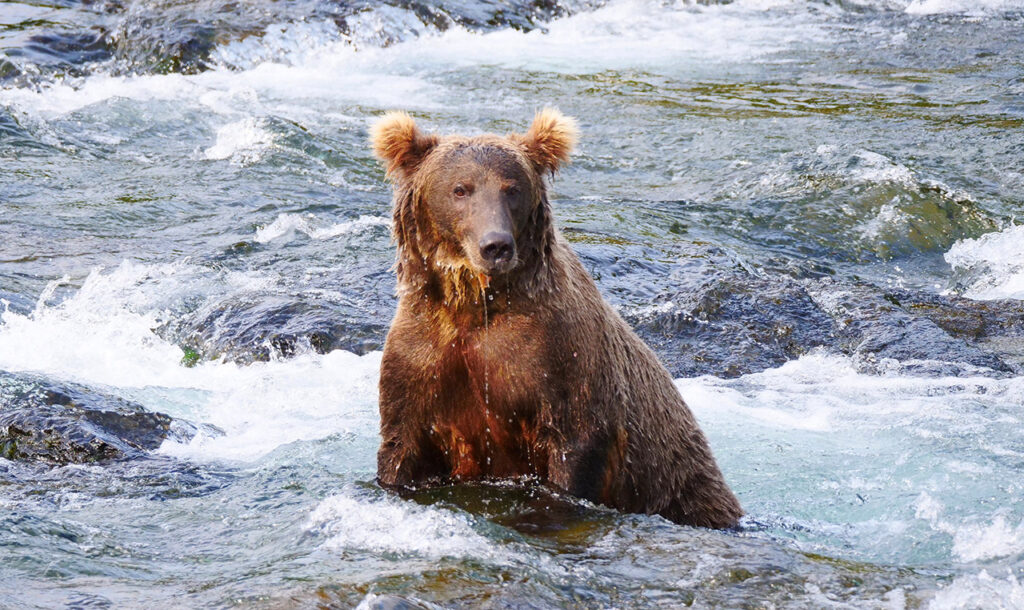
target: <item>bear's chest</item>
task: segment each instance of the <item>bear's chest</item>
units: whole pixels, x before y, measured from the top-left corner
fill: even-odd
[[[490,326],[463,332],[448,345],[442,347],[447,370],[446,380],[458,387],[460,378],[465,381],[470,394],[477,398],[477,406],[502,413],[511,413],[534,406],[542,399],[549,384],[550,368],[545,333],[534,321],[524,317],[512,317],[498,320]]]
[[[428,382],[434,405],[431,416],[429,433],[449,461],[452,478],[464,480],[486,477],[543,476],[547,458],[542,446],[540,413],[547,398],[549,369],[545,350],[536,329],[527,323],[498,323],[479,331],[463,334],[440,349],[442,356],[437,362],[434,375]]]

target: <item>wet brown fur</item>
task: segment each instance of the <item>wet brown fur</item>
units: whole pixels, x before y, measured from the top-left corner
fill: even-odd
[[[385,486],[409,486],[494,478],[533,477],[568,493],[629,512],[656,513],[680,523],[718,528],[734,526],[742,513],[738,501],[726,485],[702,433],[662,364],[599,294],[595,284],[553,224],[543,176],[566,162],[575,139],[575,122],[553,110],[543,110],[525,134],[441,137],[423,134],[406,113],[388,113],[375,125],[370,139],[395,186],[393,229],[397,245],[398,309],[386,341],[380,379],[381,446],[378,455],[378,478]],[[464,153],[479,159],[521,164],[529,208],[521,212],[522,227],[515,236],[517,263],[512,270],[489,279],[471,262],[462,243],[446,237],[429,211],[439,205],[424,198],[445,163]]]

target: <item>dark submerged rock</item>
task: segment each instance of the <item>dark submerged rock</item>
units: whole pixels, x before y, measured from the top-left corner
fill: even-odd
[[[979,301],[953,295],[942,295],[901,290],[890,290],[885,293],[886,299],[914,315],[926,318],[953,336],[972,341],[1002,337],[1024,337],[1024,301],[1008,299]]]
[[[0,458],[54,464],[85,463],[136,457],[156,449],[168,438],[186,440],[195,434],[195,428],[184,422],[179,422],[164,414],[148,411],[136,404],[73,384],[55,382],[38,376],[0,372]]]
[[[751,270],[715,248],[683,260],[680,268],[672,274],[674,286],[654,299],[652,306],[626,309],[624,317],[659,356],[673,376],[711,375],[733,377],[773,368],[817,348],[852,356],[866,373],[898,369],[902,374],[924,375],[1009,374],[1015,369],[1008,361],[1024,360],[1024,348],[1019,341],[1001,342],[989,340],[1024,337],[1024,305],[1013,302],[980,302],[909,291],[886,291],[869,284],[837,281],[827,277],[796,280],[788,276]]]
[[[556,0],[526,0],[467,2],[392,0],[386,2],[303,0],[267,3],[241,3],[234,0],[103,0],[66,3],[51,22],[29,19],[15,26],[26,34],[12,44],[0,44],[0,71],[0,80],[26,73],[80,76],[89,72],[93,64],[104,61],[104,70],[128,73],[199,73],[213,66],[212,53],[220,45],[250,37],[261,37],[272,24],[327,21],[335,24],[341,37],[385,46],[418,34],[408,21],[420,22],[424,30],[444,30],[454,25],[480,31],[511,27],[525,31],[540,27],[545,21],[568,13],[566,6]],[[359,14],[383,6],[408,11],[411,18],[382,24],[377,32],[358,32]]]
[[[664,303],[661,307],[655,306],[646,312],[627,314],[627,319],[646,342],[657,352],[673,376],[687,377],[708,374],[724,377],[734,377],[778,366],[817,347],[835,345],[834,321],[822,311],[799,283],[784,277],[768,278],[733,273],[710,279],[694,290],[679,292],[658,300]]]
[[[986,368],[1001,373],[1012,373],[1012,368],[996,355],[969,344],[963,340],[952,335],[928,318],[917,316],[901,307],[896,299],[889,299],[877,288],[864,284],[840,284],[826,279],[810,289],[818,305],[837,321],[839,346],[842,351],[861,357],[862,364],[869,369],[879,360],[891,359],[905,364],[904,372],[943,375],[956,375],[969,371],[962,366]]]
[[[13,49],[9,54],[14,56],[24,52],[36,65],[41,64],[76,75],[83,73],[74,69],[80,65],[109,59],[113,55],[106,43],[103,31],[97,28],[89,30],[65,32],[61,31],[44,31],[29,37],[27,44],[15,53]]]
[[[346,307],[340,304],[308,301],[279,295],[266,295],[250,300],[236,299],[215,303],[169,323],[157,331],[163,336],[182,345],[192,365],[197,361],[221,358],[244,364],[280,357],[289,357],[310,350],[323,354],[340,348],[360,355],[382,348],[392,309]]]

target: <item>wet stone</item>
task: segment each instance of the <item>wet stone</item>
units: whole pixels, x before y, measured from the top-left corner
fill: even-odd
[[[513,0],[472,2],[391,0],[388,4],[414,11],[420,19],[441,29],[452,23],[474,30],[485,30],[509,27],[523,31],[529,31],[538,27],[545,21],[565,15],[569,12],[562,2],[554,0]]]
[[[290,357],[303,352],[314,351],[321,354],[340,349],[361,355],[382,348],[392,311],[381,306],[381,310],[338,306],[332,304],[278,296],[264,296],[251,299],[236,299],[212,304],[174,321],[157,330],[162,336],[185,347],[187,356],[192,355],[190,364],[203,360],[222,358],[242,364],[282,357]]]
[[[671,294],[661,298],[652,307],[625,316],[637,332],[657,353],[674,377],[689,377],[707,374],[723,377],[735,377],[776,367],[817,347],[834,345],[835,341],[833,320],[819,308],[803,287],[796,281],[781,277],[769,278],[734,273],[709,279],[696,289]]]
[[[708,375],[735,377],[774,368],[818,348],[854,357],[862,372],[894,372],[918,376],[1004,375],[1013,372],[1024,351],[1024,308],[1015,303],[988,303],[909,291],[886,291],[870,284],[843,282],[826,277],[797,280],[787,275],[752,271],[713,248],[684,260],[672,275],[673,289],[656,296],[649,305],[624,310],[624,317],[647,344],[652,347],[674,377]]]
[[[18,76],[22,73],[15,64],[8,60],[0,56],[0,82],[2,82]]]
[[[887,299],[883,292],[872,286],[864,284],[842,284],[829,280],[823,280],[809,288],[816,303],[836,320],[839,348],[860,358],[866,369],[870,370],[875,364],[885,360],[892,360],[906,364],[902,372],[921,375],[956,375],[973,372],[973,367],[990,370],[997,373],[1011,373],[1013,369],[995,354],[969,344],[962,339],[952,335],[930,319],[917,316],[903,308],[897,299]],[[965,310],[965,314],[947,319],[947,326],[957,318],[972,318]]]
[[[100,29],[74,32],[42,32],[31,36],[21,51],[35,64],[53,67],[68,71],[72,74],[82,74],[72,69],[77,65],[108,60],[112,55],[106,43],[104,34]],[[8,52],[14,54],[13,50]]]
[[[885,293],[886,298],[914,315],[926,318],[934,323],[951,335],[968,340],[976,340],[1007,337],[1024,337],[1024,301],[1010,299],[994,300],[974,300],[953,295],[949,296],[927,293],[916,293],[905,290],[892,290]]]
[[[455,24],[474,30],[488,30],[510,27],[526,31],[539,27],[543,22],[568,12],[561,3],[548,0],[519,0],[500,2],[412,2],[405,0],[393,0],[389,2],[325,2],[313,0],[265,4],[239,3],[232,0],[202,0],[198,2],[186,2],[182,0],[161,0],[146,2],[109,3],[109,7],[121,14],[104,40],[125,70],[139,72],[158,72],[198,73],[212,67],[211,54],[214,49],[229,42],[263,34],[269,25],[294,22],[297,17],[306,22],[333,21],[341,36],[362,37],[351,25],[360,23],[359,14],[386,5],[398,11],[409,11],[408,19],[398,19],[391,23],[384,21],[372,39],[383,47],[408,38],[409,21],[422,23],[423,27],[443,30]]]
[[[161,413],[151,412],[133,403],[73,384],[56,382],[32,375],[0,372],[0,458],[52,464],[86,463],[136,457],[156,449],[168,438],[184,441],[194,435],[195,428]]]

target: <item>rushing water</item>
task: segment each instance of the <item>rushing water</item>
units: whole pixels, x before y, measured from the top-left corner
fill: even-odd
[[[366,145],[368,123],[383,110],[402,107],[442,133],[523,130],[536,109],[551,103],[579,119],[583,136],[573,162],[552,184],[556,218],[610,300],[627,315],[657,314],[673,306],[667,295],[708,270],[710,250],[757,277],[870,285],[993,303],[990,316],[1024,299],[1024,147],[1024,3],[1007,0],[746,0],[717,4],[623,0],[564,3],[267,3],[28,0],[0,4],[0,368],[85,388],[199,425],[192,440],[170,439],[148,458],[55,467],[0,458],[0,607],[331,606],[419,605],[973,608],[1024,607],[1024,331],[983,345],[1009,364],[1001,373],[979,366],[930,369],[823,348],[748,375],[681,377],[676,385],[694,410],[748,516],[739,532],[706,531],[604,509],[527,487],[465,486],[397,497],[374,484],[380,342],[393,310],[388,188]],[[835,308],[826,282],[811,290],[817,303]]]

